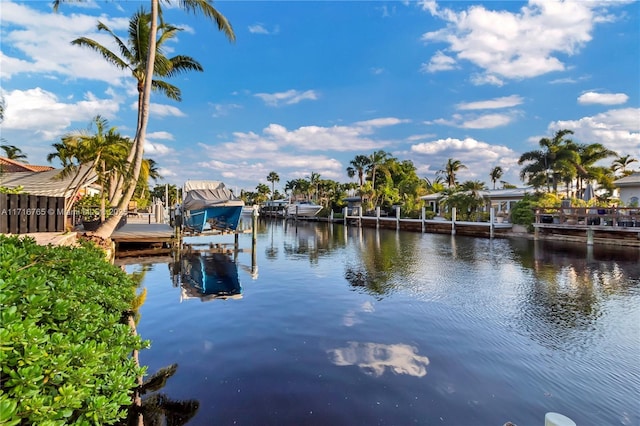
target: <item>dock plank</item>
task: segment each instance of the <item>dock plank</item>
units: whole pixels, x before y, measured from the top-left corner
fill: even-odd
[[[174,239],[174,230],[170,225],[166,224],[153,223],[149,224],[141,223],[127,223],[112,234],[111,239],[116,242],[162,242]]]

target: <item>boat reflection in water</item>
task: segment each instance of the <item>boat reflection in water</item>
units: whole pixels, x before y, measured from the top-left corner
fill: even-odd
[[[181,301],[199,297],[203,302],[215,299],[237,299],[242,298],[242,289],[239,281],[237,265],[229,255],[222,253],[207,253],[189,252],[183,254],[179,261],[174,263],[173,272],[174,285],[181,285]]]

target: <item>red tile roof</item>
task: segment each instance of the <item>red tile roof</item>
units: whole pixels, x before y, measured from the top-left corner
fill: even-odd
[[[41,172],[51,170],[55,168],[48,166],[44,166],[34,165],[23,163],[4,157],[0,157],[0,168],[3,173],[26,172]]]

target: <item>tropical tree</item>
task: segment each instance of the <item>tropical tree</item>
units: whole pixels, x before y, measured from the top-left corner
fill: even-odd
[[[141,95],[139,99],[138,110],[138,121],[133,145],[130,152],[129,161],[130,174],[125,186],[126,190],[118,205],[118,211],[124,211],[132,197],[135,190],[135,184],[138,180],[141,169],[149,117],[150,99],[152,88],[152,83],[155,70],[160,13],[160,0],[150,0],[151,7],[150,24],[148,36],[148,47],[146,51],[147,56]],[[187,12],[204,15],[208,19],[213,20],[217,26],[227,37],[231,41],[235,41],[235,35],[229,22],[212,4],[211,0],[178,0],[177,4]],[[116,215],[102,225],[97,234],[102,237],[109,237],[117,225],[120,218]],[[53,0],[54,9],[55,11],[63,0]]]
[[[499,166],[497,166],[491,169],[489,176],[493,184],[493,188],[495,191],[496,187],[496,182],[500,180],[500,179],[503,175],[503,169]]]
[[[367,172],[372,185],[374,192],[376,188],[376,175],[378,171],[389,157],[388,153],[382,150],[380,150],[372,153],[368,158],[368,163],[366,167]]]
[[[274,189],[275,182],[279,182],[280,181],[280,177],[279,176],[275,171],[271,171],[268,175],[267,177],[267,181],[272,183],[272,187],[271,192],[271,196],[272,200],[275,193],[275,187]]]
[[[109,174],[123,170],[126,165],[126,159],[127,153],[130,148],[130,140],[120,135],[115,127],[109,127],[108,120],[98,115],[93,120],[89,128],[85,130],[72,131],[62,137],[61,142],[52,144],[55,150],[46,157],[50,163],[56,158],[63,164],[59,177],[75,176],[73,180],[75,185],[74,192],[67,200],[65,206],[68,211],[75,200],[77,194],[83,185],[91,178],[92,172],[96,174],[98,183],[101,187],[101,215],[104,220],[104,208],[108,192]]]
[[[258,204],[265,202],[268,198],[271,191],[267,185],[261,183],[257,185],[256,190],[256,197],[254,197],[254,202]]]
[[[313,194],[316,200],[318,199],[318,192],[319,186],[321,179],[320,180],[321,175],[319,173],[315,172],[311,172],[311,174],[307,177],[309,181],[308,193],[311,195]]]
[[[6,145],[2,144],[4,145],[0,145],[0,149],[2,149],[5,153],[5,157],[9,159],[21,162],[26,163],[27,155],[23,153],[21,149],[13,145]]]
[[[619,156],[618,154],[617,159],[613,160],[611,168],[613,172],[620,172],[620,176],[625,176],[631,172],[627,168],[633,163],[639,161],[630,155]]]
[[[357,175],[359,183],[359,187],[362,187],[364,183],[364,175],[366,168],[369,166],[370,158],[364,155],[357,155],[354,159],[349,162],[350,166],[346,169],[349,177],[352,178]]]
[[[456,160],[449,158],[443,169],[437,172],[438,175],[443,176],[449,188],[457,186],[456,175],[461,169],[466,169],[467,167],[460,160]]]
[[[552,189],[557,192],[558,182],[562,181],[575,172],[575,166],[579,161],[576,146],[570,139],[565,139],[566,136],[574,133],[567,129],[557,131],[553,138],[541,138],[539,142],[540,149],[523,153],[518,161],[519,166],[525,164],[520,173],[520,177],[523,181],[527,180],[528,184],[538,188],[542,186],[546,186],[548,191]]]

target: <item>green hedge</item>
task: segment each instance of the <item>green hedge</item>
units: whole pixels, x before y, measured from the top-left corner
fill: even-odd
[[[135,297],[135,284],[123,271],[105,261],[103,252],[93,246],[86,245],[80,248],[39,246],[31,239],[0,236],[0,363],[2,370],[0,377],[0,424],[7,425],[27,424],[50,425],[81,424],[112,424],[125,417],[138,376],[144,374],[144,369],[137,367],[131,355],[134,349],[141,349],[145,344],[138,336],[133,336],[126,319]]]

